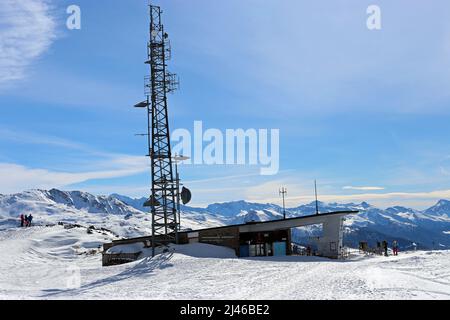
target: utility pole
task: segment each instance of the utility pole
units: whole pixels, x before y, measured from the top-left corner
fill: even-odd
[[[283,217],[284,221],[286,219],[285,204],[285,196],[287,193],[287,189],[284,187],[283,187],[279,190],[279,194],[282,196],[283,202]]]
[[[317,187],[316,180],[314,180],[315,192],[315,201],[316,211],[316,215],[319,215],[318,198],[317,193]]]

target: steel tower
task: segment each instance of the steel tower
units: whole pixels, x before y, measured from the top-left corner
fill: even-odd
[[[150,38],[147,48],[148,59],[145,63],[150,66],[150,76],[145,77],[145,92],[147,100],[136,105],[138,107],[147,108],[148,116],[148,134],[149,156],[151,160],[151,174],[152,180],[151,195],[145,206],[151,207],[152,221],[152,251],[154,256],[156,247],[170,243],[178,242],[178,228],[176,200],[177,195],[176,182],[173,176],[172,160],[168,114],[167,94],[177,89],[178,83],[176,75],[168,72],[166,68],[171,55],[170,44],[167,33],[165,33],[161,18],[162,10],[157,6],[149,5],[150,17]]]

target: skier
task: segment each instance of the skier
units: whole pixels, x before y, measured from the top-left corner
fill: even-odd
[[[27,218],[28,223],[28,227],[31,227],[31,225],[33,218],[32,214],[30,213],[28,217]]]
[[[382,243],[384,251],[384,255],[387,256],[388,256],[388,244],[386,240],[385,239]]]
[[[398,254],[398,243],[395,239],[393,242],[393,252],[394,256],[397,256]]]
[[[21,227],[24,227],[25,219],[24,214],[22,214],[20,215]]]

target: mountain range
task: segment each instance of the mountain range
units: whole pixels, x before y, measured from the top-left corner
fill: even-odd
[[[146,198],[132,198],[117,194],[106,196],[96,196],[86,192],[76,191],[53,190],[32,190],[10,195],[0,195],[0,229],[16,227],[19,215],[32,213],[37,224],[76,223],[82,225],[91,225],[108,229],[118,237],[126,237],[139,236],[151,233],[151,221],[148,209],[143,207]],[[420,249],[450,249],[450,200],[439,200],[435,205],[425,210],[418,210],[399,206],[395,206],[385,209],[380,209],[365,202],[340,204],[319,202],[319,213],[346,210],[358,210],[358,214],[348,216],[344,222],[345,230],[344,244],[356,248],[359,241],[367,241],[372,245],[377,241],[385,240],[390,241],[397,240],[403,250],[416,246]],[[236,224],[249,222],[282,219],[282,208],[274,204],[253,203],[245,201],[232,201],[234,202],[215,203],[203,208],[182,206],[182,227],[186,229],[197,229],[215,226]],[[321,230],[320,226],[310,226],[293,229],[293,241],[302,244],[308,243],[311,237],[320,235]],[[287,218],[314,214],[316,210],[315,202],[286,209]]]

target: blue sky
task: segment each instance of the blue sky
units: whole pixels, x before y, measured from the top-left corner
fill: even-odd
[[[166,31],[170,34],[173,58],[169,68],[180,76],[181,88],[169,100],[171,129],[184,128],[192,130],[194,121],[201,120],[206,128],[280,129],[280,172],[275,176],[260,176],[258,167],[242,165],[182,165],[181,172],[187,186],[193,190],[193,205],[244,199],[254,201],[279,203],[278,190],[281,185],[288,187],[288,205],[295,205],[312,201],[313,180],[317,179],[321,201],[366,201],[384,207],[397,204],[421,208],[431,205],[439,198],[450,198],[450,2],[441,0],[430,3],[421,1],[341,0],[336,1],[214,0],[169,0],[153,2],[163,7]],[[145,131],[145,114],[130,107],[143,98],[148,21],[146,1],[130,0],[63,1],[41,0],[4,0],[0,6],[0,193],[12,193],[33,188],[81,189],[98,194],[120,193],[135,196],[148,195],[150,181],[145,139],[133,135]],[[372,4],[380,5],[382,29],[369,31],[366,26],[366,8]],[[66,8],[72,4],[80,5],[82,16],[82,30],[68,30]]]

